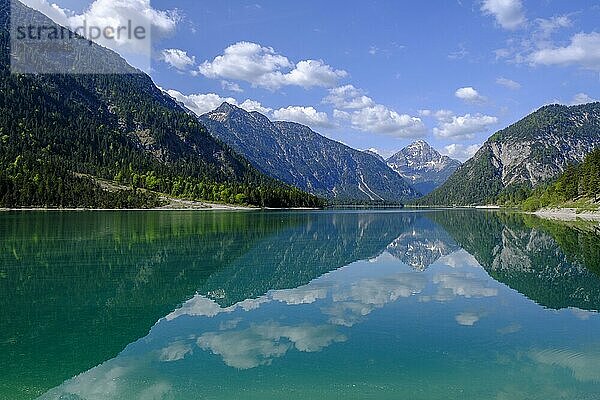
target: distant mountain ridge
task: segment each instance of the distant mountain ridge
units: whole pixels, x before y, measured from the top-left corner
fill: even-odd
[[[407,180],[416,190],[425,195],[429,193],[441,185],[461,166],[462,163],[447,156],[442,155],[426,142],[422,140],[418,140],[403,149],[391,157],[386,161],[389,166],[401,176]]]
[[[351,148],[343,144],[324,137],[313,131],[309,127],[296,123],[279,121],[273,122],[259,112],[248,112],[234,105],[223,103],[219,108],[200,117],[200,121],[208,128],[212,135],[230,146],[245,157],[258,169],[263,173],[306,191],[340,202],[399,202],[417,197],[418,193],[387,165],[371,155]]]
[[[446,183],[418,203],[426,205],[480,205],[515,200],[523,200],[530,189],[559,175],[570,165],[582,162],[585,156],[600,144],[600,102],[575,106],[551,105],[543,107],[514,124],[498,132],[488,139],[474,157],[468,161],[451,176]]]

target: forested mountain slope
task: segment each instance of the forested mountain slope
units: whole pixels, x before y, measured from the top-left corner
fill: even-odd
[[[81,62],[96,62],[130,68],[132,73],[124,74],[55,75],[10,74],[10,40],[9,21],[11,10],[9,0],[0,0],[0,143],[0,207],[44,206],[126,207],[155,205],[156,200],[137,191],[110,193],[103,190],[91,180],[80,176],[88,175],[115,181],[133,188],[143,188],[180,197],[271,206],[313,206],[322,204],[320,200],[282,184],[261,174],[242,157],[209,135],[204,126],[155,86],[150,77],[129,67],[119,55],[95,44],[75,49]],[[29,13],[34,23],[49,26],[54,23],[38,12],[19,5],[18,12]]]
[[[598,208],[598,202],[600,199],[600,146],[587,155],[583,163],[567,167],[566,171],[559,176],[554,183],[536,189],[533,193],[522,205],[524,209],[532,211],[545,207],[558,207],[571,206],[587,208]]]
[[[489,138],[473,158],[468,161],[453,174],[444,185],[419,202],[425,205],[476,205],[520,201],[528,196],[531,189],[563,172],[569,165],[581,162],[587,154],[600,144],[600,103],[590,103],[585,105],[572,106],[552,105],[544,107]]]

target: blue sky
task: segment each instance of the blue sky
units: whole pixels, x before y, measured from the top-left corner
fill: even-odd
[[[199,113],[208,111],[226,98],[250,110],[260,110],[273,119],[293,120],[307,124],[320,133],[360,149],[375,148],[385,155],[390,155],[416,139],[424,139],[443,152],[463,160],[473,153],[490,135],[545,104],[558,102],[566,104],[589,102],[600,97],[600,4],[592,1],[525,0],[335,1],[235,1],[143,0],[94,0],[94,12],[119,13],[128,7],[138,7],[144,16],[159,20],[154,42],[154,60],[149,73],[158,85]],[[54,11],[59,10],[68,16],[88,12],[92,1],[55,0]],[[45,0],[27,0],[43,10],[52,5]]]

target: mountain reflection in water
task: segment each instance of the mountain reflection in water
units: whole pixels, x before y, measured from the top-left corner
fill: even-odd
[[[410,359],[419,355],[422,367],[434,374],[442,368],[460,367],[476,375],[476,361],[490,362],[489,345],[501,343],[508,354],[525,351],[538,368],[562,366],[587,385],[598,381],[579,366],[598,360],[594,349],[582,353],[577,347],[553,351],[565,333],[572,339],[589,331],[576,326],[581,322],[595,323],[600,304],[599,247],[595,233],[523,216],[489,212],[452,210],[424,212],[396,211],[361,211],[242,213],[14,213],[2,215],[1,307],[4,324],[0,341],[0,363],[8,374],[0,380],[0,394],[11,393],[13,398],[32,398],[57,385],[40,398],[197,398],[199,393],[211,398],[232,397],[245,387],[255,396],[277,397],[277,384],[301,390],[301,382],[310,379],[323,396],[335,389],[322,382],[343,382],[359,375],[365,384],[379,380],[388,395],[403,393],[398,385],[418,370],[410,367]],[[568,319],[569,323],[552,335],[553,318]],[[548,344],[532,335],[546,326]],[[459,329],[477,328],[481,334],[471,338]],[[440,358],[441,342],[452,348]],[[345,370],[344,377],[332,375],[334,368]],[[468,338],[473,344],[472,352],[464,347]],[[567,311],[554,315],[544,308]],[[272,383],[256,387],[270,376]]]

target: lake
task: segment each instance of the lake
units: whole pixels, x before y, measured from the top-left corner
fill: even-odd
[[[549,222],[525,215],[473,210],[412,211],[408,210],[343,210],[296,212],[3,212],[0,216],[0,399],[542,399],[600,399],[600,228],[591,224]]]

